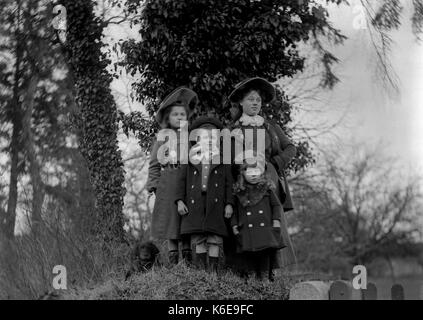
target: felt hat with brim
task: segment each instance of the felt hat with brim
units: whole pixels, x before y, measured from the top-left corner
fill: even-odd
[[[198,102],[198,97],[196,93],[192,90],[187,87],[178,87],[165,97],[161,103],[155,117],[157,122],[162,125],[164,120],[163,117],[166,109],[172,106],[182,106],[186,108],[188,112],[188,117],[191,116]]]
[[[259,90],[264,103],[269,103],[275,99],[276,93],[274,86],[269,82],[265,79],[258,77],[249,78],[242,81],[236,85],[234,89],[230,94],[228,98],[231,102],[236,103],[241,101],[247,92],[251,90]]]
[[[210,128],[212,127],[218,129],[223,129],[223,125],[218,119],[211,117],[203,116],[194,120],[191,125],[190,130],[192,130],[200,128]]]

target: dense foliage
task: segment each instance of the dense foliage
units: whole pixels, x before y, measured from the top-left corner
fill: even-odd
[[[103,45],[101,41],[104,24],[101,19],[94,14],[94,2],[82,0],[76,1],[64,0],[60,2],[66,7],[68,25],[66,47],[67,60],[74,80],[76,102],[80,111],[79,117],[75,117],[74,122],[80,130],[80,139],[79,144],[82,154],[87,162],[93,187],[96,195],[98,217],[97,222],[98,233],[107,239],[115,239],[122,240],[124,236],[122,207],[125,191],[124,184],[124,172],[121,154],[118,148],[117,137],[118,126],[117,119],[117,108],[110,87],[112,77],[107,71],[107,66],[110,62],[101,50]]]

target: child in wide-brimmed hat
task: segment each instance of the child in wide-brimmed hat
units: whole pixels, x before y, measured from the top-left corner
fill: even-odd
[[[181,124],[188,119],[193,112],[198,101],[197,93],[186,87],[179,87],[163,99],[156,114],[156,120],[163,129],[171,129],[174,134],[169,136],[170,141],[165,145],[164,141],[155,141],[151,153],[147,185],[147,191],[156,193],[156,199],[152,216],[151,231],[151,235],[153,239],[168,241],[168,247],[169,261],[171,265],[177,264],[179,260],[179,243],[182,242],[182,258],[190,264],[192,257],[189,238],[181,237],[180,230],[180,219],[175,202],[176,188],[177,179],[180,169],[180,151],[185,149],[180,147],[181,141]],[[161,153],[164,147],[165,152]]]

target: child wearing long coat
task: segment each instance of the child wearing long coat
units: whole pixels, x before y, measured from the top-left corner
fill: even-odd
[[[284,248],[286,246],[281,236],[281,222],[280,224],[282,206],[274,192],[275,188],[273,182],[265,174],[264,166],[257,163],[253,165],[243,164],[240,169],[238,180],[234,187],[234,193],[236,209],[231,220],[231,224],[233,232],[237,239],[237,251],[242,254],[244,263],[243,270],[245,272],[254,271],[260,280],[265,273],[271,281],[273,278],[273,269],[275,266],[272,261],[278,249]]]
[[[179,211],[182,216],[181,225],[181,235],[187,235],[191,237],[191,242],[195,249],[197,259],[201,268],[208,268],[212,272],[217,272],[219,262],[220,248],[223,244],[223,238],[228,236],[226,220],[230,218],[233,212],[232,207],[233,200],[232,193],[232,182],[231,165],[223,163],[220,150],[220,137],[213,142],[210,136],[213,129],[222,129],[222,125],[216,118],[202,117],[192,122],[191,133],[196,129],[203,130],[206,137],[201,136],[202,140],[206,139],[206,145],[210,145],[207,151],[202,153],[202,157],[196,164],[190,156],[190,161],[181,172],[178,188],[177,200]]]
[[[178,87],[164,99],[159,108],[156,115],[156,121],[161,125],[162,129],[172,129],[174,132],[166,143],[170,146],[162,155],[160,152],[166,141],[155,141],[152,148],[149,166],[148,180],[146,185],[148,192],[155,193],[156,197],[155,203],[152,215],[151,230],[151,235],[153,239],[164,240],[168,240],[168,249],[169,261],[171,265],[177,264],[179,260],[179,243],[181,243],[182,249],[182,258],[190,263],[192,259],[192,255],[190,245],[190,239],[181,236],[180,231],[180,219],[175,202],[179,173],[181,169],[180,159],[181,144],[181,139],[180,125],[182,121],[187,121],[190,114],[197,104],[198,98],[195,92],[185,87]]]

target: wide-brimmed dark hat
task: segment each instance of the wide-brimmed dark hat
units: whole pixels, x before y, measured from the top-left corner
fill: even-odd
[[[265,79],[258,77],[249,78],[242,81],[236,85],[234,90],[230,94],[228,98],[232,102],[240,102],[246,93],[251,90],[259,90],[261,94],[264,103],[269,103],[275,99],[276,93],[274,86],[269,82]]]
[[[190,128],[190,130],[192,130],[207,126],[212,126],[216,128],[217,129],[223,129],[223,124],[216,118],[204,116],[203,116],[194,120]]]
[[[157,122],[162,125],[164,119],[163,118],[164,112],[168,107],[176,105],[183,106],[187,109],[188,113],[188,117],[193,113],[196,106],[198,102],[198,97],[196,93],[192,90],[190,88],[181,86],[177,88],[164,98],[160,105],[155,117]]]

